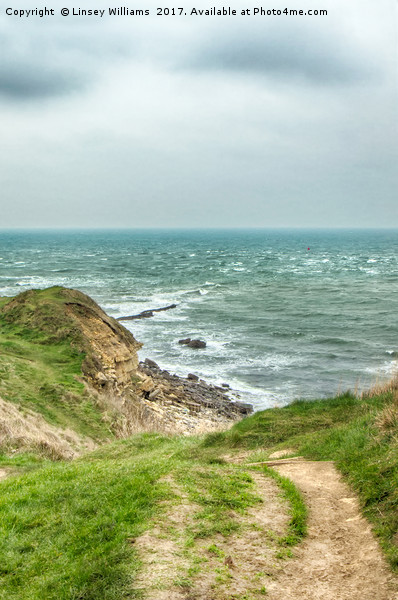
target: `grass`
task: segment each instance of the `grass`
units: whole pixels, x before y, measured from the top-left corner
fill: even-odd
[[[65,342],[48,345],[43,345],[15,336],[15,340],[11,334],[5,335],[0,328],[0,398],[39,413],[51,424],[65,428],[69,427],[80,434],[101,441],[112,436],[104,421],[93,397],[89,394],[81,381],[81,366],[84,356]]]
[[[209,552],[217,556],[216,537],[239,533],[240,525],[239,515],[262,500],[256,496],[249,466],[227,464],[221,456],[248,446],[260,457],[282,446],[289,447],[312,459],[333,459],[359,495],[364,512],[371,522],[393,567],[397,564],[397,446],[393,425],[394,395],[392,391],[359,400],[349,395],[320,402],[298,402],[291,406],[255,414],[226,432],[201,438],[167,437],[151,434],[142,434],[104,446],[71,463],[55,463],[28,455],[1,457],[0,464],[14,471],[27,469],[27,473],[19,477],[13,475],[1,483],[0,508],[1,542],[0,549],[0,599],[47,600],[120,600],[127,597],[134,598],[134,578],[140,564],[132,541],[161,516],[165,505],[176,495],[166,478],[169,474],[180,485],[196,508],[193,523],[186,529],[187,551],[200,539],[209,539]],[[289,558],[290,550],[306,533],[306,507],[291,481],[266,468],[264,473],[275,478],[290,507],[290,517],[287,533],[278,540],[280,559]],[[198,565],[194,566],[179,582],[187,588],[200,575]],[[286,431],[289,414],[293,421],[293,436]],[[318,426],[328,420],[329,427]]]
[[[45,290],[25,292],[14,299],[1,299],[0,306],[0,397],[21,407],[30,409],[42,415],[48,423],[63,428],[70,428],[83,436],[87,436],[97,441],[103,441],[112,437],[109,427],[105,422],[92,394],[88,393],[81,379],[83,361],[88,360],[83,337],[65,309],[65,304],[72,300],[65,289],[56,287]]]
[[[272,477],[277,483],[281,490],[281,494],[287,502],[289,507],[290,517],[288,524],[288,529],[285,535],[279,538],[279,545],[286,547],[294,546],[300,542],[307,533],[307,526],[308,510],[301,494],[292,481],[270,468],[263,467],[263,472],[267,475]]]
[[[189,495],[191,501],[202,508],[195,515],[195,525],[189,530],[193,539],[211,537],[217,535],[227,536],[234,532],[239,531],[240,525],[238,515],[244,513],[247,508],[263,501],[253,493],[254,486],[253,481],[248,473],[230,465],[222,464],[204,466],[199,460],[196,464],[191,462],[182,464],[180,469],[175,472],[176,479],[182,484]]]
[[[161,476],[172,466],[166,456],[176,443],[167,439],[148,438],[148,449],[138,454],[136,440],[108,446],[108,452],[93,453],[88,460],[77,460],[72,463],[46,464],[41,469],[18,477],[12,477],[1,483],[0,512],[1,517],[0,556],[0,598],[34,600],[41,598],[48,600],[84,599],[90,600],[123,598],[131,589],[132,578],[139,564],[134,547],[129,541],[142,533],[151,517],[161,509],[159,502],[171,496],[168,486],[160,481]],[[121,450],[124,458],[120,459]]]
[[[167,518],[163,513],[176,495],[168,480],[170,473],[193,504],[193,523],[185,529],[186,551],[192,559],[192,565],[178,581],[178,585],[188,589],[200,575],[201,564],[192,547],[196,540],[236,534],[240,529],[240,515],[263,500],[255,494],[255,486],[247,469],[216,460],[201,450],[201,438],[167,437],[151,434],[140,434],[105,446],[71,463],[54,463],[28,455],[3,459],[2,465],[27,472],[19,476],[12,475],[0,484],[0,598],[10,600],[76,600],[116,600],[139,597],[134,591],[134,577],[140,565],[133,541],[146,529],[160,518]],[[229,570],[223,566],[216,579],[221,584]],[[208,550],[216,556],[220,551],[212,540]]]
[[[348,393],[331,399],[315,401],[297,401],[286,407],[259,412],[235,425],[230,430],[209,435],[203,442],[205,449],[252,449],[256,460],[267,457],[274,449],[293,448],[297,453],[314,460],[332,460],[358,495],[363,513],[368,518],[393,569],[398,571],[398,433],[396,424],[398,419],[398,400],[397,381],[383,388],[376,389],[360,398]]]

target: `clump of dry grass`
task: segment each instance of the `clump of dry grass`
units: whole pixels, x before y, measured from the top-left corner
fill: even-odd
[[[387,382],[377,383],[368,390],[361,393],[361,398],[367,398],[375,396],[379,396],[387,394],[391,394],[393,398],[398,397],[398,374],[391,379]]]
[[[398,375],[395,375],[391,380],[386,383],[378,383],[361,395],[362,398],[368,398],[376,396],[386,396],[388,400],[387,404],[377,414],[375,420],[375,424],[379,432],[378,436],[379,440],[386,437],[389,437],[391,441],[398,442]]]
[[[103,420],[107,422],[112,433],[118,438],[126,438],[137,433],[166,433],[165,423],[159,418],[142,403],[140,399],[127,396],[121,396],[110,393],[105,394],[97,394],[96,402],[103,415]]]
[[[5,451],[21,450],[34,451],[52,460],[69,460],[79,455],[84,451],[94,449],[97,445],[89,438],[84,438],[68,428],[64,430],[47,423],[41,415],[32,411],[7,402],[0,398],[0,447]]]
[[[376,425],[382,435],[389,435],[393,440],[398,442],[398,392],[394,397],[392,402],[385,407],[377,416],[375,422]]]

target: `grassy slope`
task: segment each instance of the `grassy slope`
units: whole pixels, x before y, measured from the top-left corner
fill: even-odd
[[[165,476],[170,472],[194,502],[201,507],[195,527],[189,532],[192,537],[207,537],[219,532],[224,536],[240,528],[234,515],[257,502],[248,467],[224,463],[222,456],[235,450],[252,449],[250,461],[260,460],[277,448],[288,447],[315,459],[333,459],[358,493],[365,513],[373,524],[393,567],[397,567],[398,450],[395,391],[389,391],[360,400],[348,395],[316,402],[297,402],[285,408],[264,411],[244,420],[225,433],[213,434],[203,438],[178,438],[143,434],[108,445],[72,463],[53,464],[46,462],[31,465],[33,470],[20,477],[12,477],[1,483],[0,510],[1,520],[0,573],[2,577],[0,598],[34,600],[109,599],[134,598],[134,574],[140,565],[131,539],[140,534],[165,506],[161,501],[172,498],[174,493]],[[287,536],[281,541],[285,546],[296,543],[305,532],[305,511],[294,487],[287,480],[279,481],[292,504],[292,518]]]
[[[164,476],[171,472],[190,497],[200,508],[193,527],[187,533],[191,540],[239,531],[239,521],[233,516],[260,501],[254,492],[250,476],[245,470],[217,459],[215,453],[200,448],[196,439],[170,438],[143,434],[106,446],[90,455],[71,463],[43,464],[34,471],[19,477],[12,476],[1,484],[0,507],[0,598],[10,600],[63,600],[82,599],[86,600],[138,598],[133,589],[134,575],[140,564],[132,540],[144,531],[150,520],[161,513],[164,506],[161,501],[173,499],[174,491]]]
[[[264,411],[242,421],[226,432],[195,439],[141,435],[108,445],[72,463],[54,463],[39,457],[26,455],[0,456],[0,465],[16,472],[0,484],[0,598],[30,600],[87,600],[133,598],[132,583],[139,564],[131,539],[140,534],[163,508],[162,500],[173,498],[173,491],[163,476],[171,473],[201,510],[191,536],[210,536],[217,532],[226,535],[240,528],[234,514],[257,502],[248,468],[224,464],[222,455],[243,449],[252,450],[251,461],[267,457],[272,450],[287,447],[314,459],[332,459],[358,493],[365,513],[371,522],[393,567],[398,567],[398,411],[397,388],[390,388],[360,400],[349,395],[315,402],[297,402],[285,408]],[[78,380],[85,355],[81,334],[68,319],[63,306],[68,297],[58,287],[27,295],[23,310],[17,303],[9,312],[1,310],[9,306],[10,299],[0,299],[0,394],[4,399],[36,410],[52,423],[68,427],[99,440],[110,437],[109,431],[92,399]],[[278,481],[292,505],[292,518],[284,545],[294,544],[305,532],[305,511],[296,490],[285,480]]]

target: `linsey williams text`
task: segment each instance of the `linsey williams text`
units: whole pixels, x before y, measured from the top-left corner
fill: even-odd
[[[131,9],[127,7],[120,7],[118,8],[109,8],[107,12],[112,16],[149,16],[150,14],[149,9],[142,10],[140,9]],[[82,9],[72,8],[72,16],[88,16],[97,15],[102,17],[106,11],[103,9]]]

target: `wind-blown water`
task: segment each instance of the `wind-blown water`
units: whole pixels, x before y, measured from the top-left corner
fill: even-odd
[[[398,231],[326,231],[198,231],[0,232],[0,295],[14,295],[27,289],[60,285],[79,289],[90,295],[110,314],[116,317],[176,303],[177,309],[155,314],[153,318],[124,323],[144,345],[140,355],[156,360],[160,366],[182,375],[192,372],[210,381],[228,383],[257,408],[280,405],[299,397],[307,398],[324,397],[349,388],[364,387],[391,376],[398,366]],[[179,345],[178,340],[187,336],[206,340],[206,350],[195,350]]]

